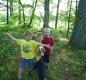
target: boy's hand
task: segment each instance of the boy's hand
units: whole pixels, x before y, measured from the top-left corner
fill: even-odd
[[[48,48],[50,48],[52,47],[48,44],[46,44],[47,49]]]
[[[9,32],[3,34],[10,36],[11,36],[11,33]]]
[[[16,38],[12,36],[10,32],[6,32],[8,33],[3,33],[8,36],[13,40],[16,41]]]

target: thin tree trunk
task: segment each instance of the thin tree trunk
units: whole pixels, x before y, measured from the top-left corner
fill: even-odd
[[[24,26],[25,24],[25,19],[24,8],[23,9],[23,16]]]
[[[49,27],[49,1],[51,0],[45,0],[44,13],[45,11],[44,16],[44,21],[43,28],[48,27]]]
[[[9,24],[9,9],[8,0],[7,1],[7,24]]]
[[[13,12],[13,0],[11,0],[10,3],[10,16],[12,16]]]
[[[55,26],[55,30],[57,28],[58,18],[59,8],[60,0],[58,0],[57,9],[56,15]]]
[[[37,0],[35,2],[35,6],[31,17],[28,27],[30,27],[33,19],[36,8],[37,4]]]
[[[25,19],[24,8],[20,0],[20,3],[22,7],[23,15],[23,20],[25,26]]]
[[[70,5],[69,13],[68,24],[67,32],[66,37],[68,37],[69,30],[70,26],[69,23],[70,25],[70,19],[71,13],[72,1],[73,0],[71,0]]]
[[[21,1],[19,0],[19,5],[18,3],[19,7],[18,5],[19,14],[18,18],[19,22],[20,25],[21,21],[21,8],[20,10]]]

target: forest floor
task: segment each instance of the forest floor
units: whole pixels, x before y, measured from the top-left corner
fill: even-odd
[[[50,56],[50,64],[49,69],[46,70],[46,78],[49,80],[86,80],[86,64],[83,68],[82,66],[82,62],[83,63],[82,59],[80,59],[76,53],[76,51],[69,49],[68,49],[66,45],[67,45],[68,41],[67,39],[61,38],[60,39],[62,45],[57,49],[61,49],[60,50],[54,49]],[[9,67],[7,67],[6,66],[7,71],[7,72],[3,72],[1,73],[0,71],[0,75],[1,79],[0,80],[17,80],[18,68],[19,63],[20,53],[14,53],[16,54],[11,56],[12,58],[12,60],[13,64],[11,68],[10,65],[8,62],[6,58],[0,58],[1,62],[2,60],[3,62],[4,67],[5,65],[6,63],[7,65],[7,62]],[[28,76],[27,73],[27,68],[28,70],[27,66],[24,70],[23,75],[23,80],[38,80],[38,77],[37,72],[35,69],[33,72],[33,76]],[[4,73],[6,74],[7,73],[8,77],[5,76]],[[3,74],[4,76],[2,79]],[[10,69],[8,71],[8,68]],[[9,72],[9,75],[8,73]]]
[[[78,52],[73,50],[74,49],[68,49],[67,47],[68,39],[62,38],[60,38],[61,43],[62,43],[60,52],[57,51],[57,53],[53,53],[51,56],[51,60],[52,62],[51,63],[52,69],[49,70],[52,70],[53,68],[53,72],[57,72],[51,77],[55,76],[58,78],[49,79],[52,80],[86,80],[86,66],[85,68],[86,64],[85,64],[84,68],[82,67],[79,61],[82,61],[82,59],[80,59],[80,58],[77,54],[76,52]]]

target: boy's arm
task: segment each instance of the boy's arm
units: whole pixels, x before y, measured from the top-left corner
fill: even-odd
[[[8,36],[13,40],[16,41],[16,37],[15,39],[11,34],[12,33],[4,33]]]
[[[49,48],[50,48],[52,47],[48,44],[37,43],[39,44],[37,45],[43,46]]]

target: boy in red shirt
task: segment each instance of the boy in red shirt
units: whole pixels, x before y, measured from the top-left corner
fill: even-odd
[[[44,28],[44,36],[42,42],[44,44],[48,44],[52,47],[50,48],[48,48],[44,47],[45,50],[44,53],[43,59],[45,63],[46,68],[48,68],[50,60],[49,58],[50,56],[51,50],[52,52],[53,44],[53,39],[50,34],[50,29],[48,28]]]

